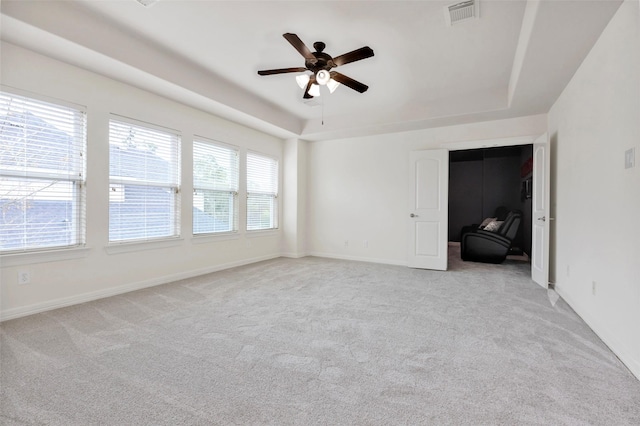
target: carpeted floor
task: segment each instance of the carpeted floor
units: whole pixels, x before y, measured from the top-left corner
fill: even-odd
[[[10,321],[0,325],[0,423],[4,425],[42,424],[53,425],[288,425],[505,424],[602,425],[640,425],[640,383],[561,299],[531,282],[527,263],[509,260],[501,266],[460,262],[453,247],[448,272],[417,270],[404,267],[315,258],[273,260]]]

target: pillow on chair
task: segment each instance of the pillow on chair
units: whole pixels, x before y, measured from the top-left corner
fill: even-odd
[[[483,228],[486,231],[494,232],[498,230],[502,224],[504,222],[495,220],[493,221],[492,221],[487,225]]]
[[[489,224],[492,222],[497,220],[497,218],[495,217],[492,217],[484,219],[482,223],[480,224],[479,229],[483,229]]]

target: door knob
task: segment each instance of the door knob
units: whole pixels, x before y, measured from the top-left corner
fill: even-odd
[[[410,216],[411,218],[418,217],[418,215],[413,213],[411,213]]]
[[[546,221],[546,217],[544,216],[537,219],[538,220],[545,222]]]

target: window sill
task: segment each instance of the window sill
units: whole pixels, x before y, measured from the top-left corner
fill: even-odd
[[[266,237],[279,235],[280,231],[278,227],[273,229],[263,230],[247,230],[245,236],[248,238]]]
[[[55,262],[82,258],[87,256],[91,248],[84,246],[78,247],[38,251],[24,252],[0,255],[0,262],[3,267],[10,266]]]
[[[235,240],[240,238],[239,232],[226,232],[222,233],[201,234],[193,235],[191,241],[194,244],[201,244],[219,241],[231,240]]]
[[[112,243],[104,248],[107,254],[111,255],[141,251],[160,249],[182,245],[185,240],[182,238],[173,238],[169,239],[165,239],[149,241],[140,241],[116,243]]]

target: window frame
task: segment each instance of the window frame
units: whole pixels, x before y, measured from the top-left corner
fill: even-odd
[[[179,240],[181,236],[181,190],[182,186],[181,177],[182,135],[180,131],[113,113],[109,115],[108,128],[109,159],[108,164],[109,217],[108,230],[108,240],[109,252],[122,245],[141,245],[156,244],[165,241]],[[148,180],[131,177],[111,175],[111,167],[112,123],[136,127],[148,132],[156,132],[170,136],[174,144],[169,147],[176,156],[172,159],[174,180],[169,179],[165,181],[157,180]],[[173,232],[169,235],[151,236],[147,235],[140,237],[111,239],[112,228],[111,207],[111,193],[114,186],[123,187],[127,185],[148,188],[164,189],[173,195],[170,209],[171,221],[167,223]]]
[[[279,198],[280,178],[280,161],[277,157],[257,151],[247,150],[246,157],[245,177],[246,197],[246,208],[245,227],[247,234],[274,231],[279,230],[280,214]],[[250,190],[249,185],[249,156],[254,156],[273,161],[275,166],[274,168],[275,172],[274,180],[271,182],[274,187],[275,191],[271,192],[267,191],[260,191]],[[252,197],[271,198],[271,203],[272,213],[270,217],[271,227],[250,228],[250,221],[249,202]]]
[[[86,207],[87,145],[87,107],[67,101],[2,85],[0,85],[0,93],[3,97],[16,98],[25,103],[33,103],[34,108],[40,108],[43,112],[48,109],[52,110],[55,114],[68,113],[72,115],[73,119],[67,122],[59,122],[70,125],[73,129],[67,149],[71,152],[75,151],[78,155],[65,163],[68,167],[66,171],[58,170],[34,169],[30,171],[26,167],[10,169],[0,166],[0,177],[18,181],[22,184],[44,182],[54,185],[57,183],[70,184],[71,191],[68,193],[72,211],[71,216],[70,237],[67,244],[40,245],[30,246],[23,243],[20,248],[8,249],[0,249],[0,255],[5,260],[13,259],[12,264],[21,264],[17,257],[23,258],[28,255],[35,255],[39,257],[45,253],[68,253],[86,248]],[[28,237],[28,232],[24,230],[23,241]],[[44,117],[39,119],[51,124]],[[56,258],[61,256],[53,254]]]
[[[192,170],[193,186],[192,191],[194,198],[192,198],[192,236],[199,238],[237,234],[239,229],[239,214],[240,208],[239,204],[240,154],[240,149],[236,146],[228,144],[215,140],[200,136],[194,135],[192,142]],[[208,145],[234,153],[236,157],[235,172],[235,188],[225,189],[216,189],[211,186],[201,185],[197,185],[195,172],[196,166],[196,144]],[[195,220],[193,220],[193,211],[195,207],[195,195],[198,190],[203,191],[210,191],[217,194],[227,194],[232,197],[232,202],[233,210],[230,214],[230,220],[232,223],[231,229],[227,230],[219,231],[195,232]]]

